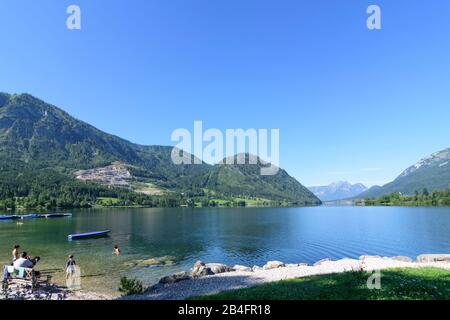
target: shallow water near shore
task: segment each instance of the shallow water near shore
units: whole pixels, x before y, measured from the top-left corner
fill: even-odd
[[[422,253],[450,253],[450,208],[370,207],[324,207],[298,208],[257,208],[197,209],[179,208],[171,209],[141,208],[93,209],[72,211],[72,218],[0,221],[0,261],[2,265],[9,263],[12,246],[17,243],[30,255],[42,257],[37,269],[52,272],[55,283],[64,284],[64,265],[68,254],[73,254],[82,272],[81,285],[84,290],[117,295],[120,276],[138,278],[148,285],[155,283],[162,276],[189,269],[198,260],[250,266],[264,264],[270,260],[280,260],[286,263],[315,262],[324,258],[340,259],[345,257],[358,258],[361,254],[388,256],[404,255],[413,258]],[[112,229],[109,237],[98,239],[67,241],[67,234]],[[123,250],[120,257],[113,256],[112,249],[116,243]],[[155,265],[146,265],[141,261],[153,258],[162,262]]]

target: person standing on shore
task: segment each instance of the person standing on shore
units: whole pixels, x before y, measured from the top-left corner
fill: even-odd
[[[17,259],[19,259],[20,254],[19,253],[20,245],[16,245],[18,244],[14,245],[12,252],[12,260],[13,264]]]
[[[74,267],[76,264],[75,260],[73,255],[69,255],[68,260],[66,263],[66,280],[73,275],[74,271]]]

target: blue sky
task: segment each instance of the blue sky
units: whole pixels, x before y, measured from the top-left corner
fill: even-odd
[[[227,0],[134,0],[130,1],[44,0],[2,1],[0,7],[0,91],[12,93],[28,92],[62,108],[74,116],[108,132],[141,144],[171,144],[170,135],[175,128],[193,129],[193,120],[202,120],[205,128],[280,128],[280,165],[305,185],[319,185],[342,179],[371,185],[389,182],[408,166],[433,152],[449,147],[450,89],[450,4],[448,0],[345,1]],[[66,27],[66,8],[71,4],[80,5],[82,12],[82,30],[69,31]],[[382,30],[371,31],[366,28],[366,9],[370,3],[382,8]]]

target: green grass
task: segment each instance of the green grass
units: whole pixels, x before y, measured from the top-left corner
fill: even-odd
[[[372,274],[364,272],[349,272],[336,274],[313,276],[270,283],[249,288],[224,292],[212,295],[192,298],[192,300],[306,300],[437,300],[450,300],[450,270],[434,268],[423,268],[417,269],[408,268],[404,269],[391,269],[381,271],[381,289],[367,289],[367,279]]]
[[[107,197],[97,197],[96,201],[100,204],[105,204],[109,202],[113,204],[118,202],[118,199],[117,198]]]
[[[234,197],[233,200],[237,202],[241,201],[245,201],[246,202],[246,206],[265,206],[269,205],[274,202],[273,201],[268,199],[262,198],[250,198]]]

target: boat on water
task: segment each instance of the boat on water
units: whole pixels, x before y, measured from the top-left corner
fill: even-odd
[[[34,214],[17,215],[17,219],[30,219],[49,218],[55,218],[66,217],[70,217],[73,215],[70,213],[58,213],[46,214],[42,214],[32,213]]]
[[[85,239],[94,238],[104,237],[108,235],[111,231],[112,230],[105,230],[101,231],[97,231],[84,233],[76,234],[72,234],[68,235],[68,239],[71,240]]]
[[[42,216],[38,214],[25,214],[27,215],[22,215],[18,216],[21,217],[19,218],[23,220],[24,219],[33,219],[42,218]]]
[[[15,215],[0,215],[0,220],[10,220],[19,219],[19,216]]]
[[[66,217],[70,217],[73,215],[70,213],[53,213],[51,214],[43,214],[43,217],[48,218],[55,218]]]

